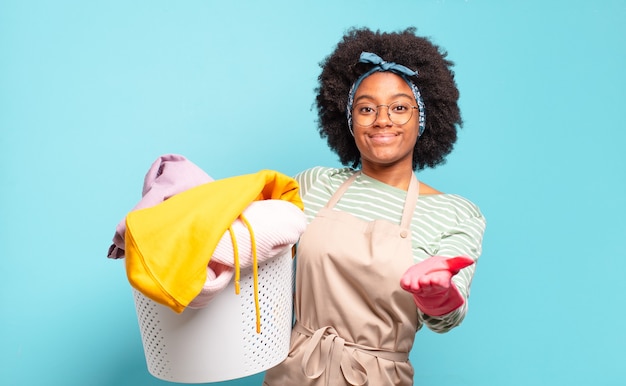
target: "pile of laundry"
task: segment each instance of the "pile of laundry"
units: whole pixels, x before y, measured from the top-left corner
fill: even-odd
[[[272,170],[262,170],[256,173],[215,180],[182,155],[167,154],[161,156],[152,164],[145,177],[142,198],[118,225],[107,255],[111,259],[125,258],[127,276],[131,285],[147,297],[180,313],[186,308],[203,308],[233,280],[238,291],[239,269],[252,267],[288,252],[305,230],[306,222],[297,182],[292,178]],[[255,287],[258,279],[255,275]]]

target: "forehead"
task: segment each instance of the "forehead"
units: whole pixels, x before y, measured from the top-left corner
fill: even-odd
[[[364,99],[372,99],[377,100],[402,97],[403,95],[413,100],[413,94],[410,87],[403,78],[398,75],[391,72],[375,72],[363,80],[357,89],[354,96],[355,100],[359,98]]]

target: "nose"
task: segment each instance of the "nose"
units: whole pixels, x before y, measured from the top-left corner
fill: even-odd
[[[389,110],[389,106],[387,105],[380,105],[378,106],[377,107],[377,112],[376,119],[374,123],[374,126],[381,126],[379,127],[391,126],[393,125],[391,120],[390,117]],[[383,107],[387,109],[383,111]]]

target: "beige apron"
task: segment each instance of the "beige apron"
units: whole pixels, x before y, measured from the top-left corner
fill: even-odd
[[[419,185],[415,176],[411,179],[400,226],[385,220],[363,221],[348,213],[332,209],[360,172],[357,172],[340,187],[308,226],[298,245],[295,310],[297,320],[292,333],[290,353],[284,362],[266,372],[264,385],[285,386],[318,385],[322,386],[357,385],[383,386],[388,385],[413,385],[413,369],[408,359],[418,324],[417,311],[412,296],[399,286],[400,278],[413,262],[410,232],[410,223],[418,197]]]

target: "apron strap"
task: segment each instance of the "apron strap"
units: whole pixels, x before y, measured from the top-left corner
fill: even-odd
[[[419,182],[416,177],[414,173],[412,173],[411,181],[410,181],[405,202],[401,223],[400,225],[403,230],[409,230],[415,208],[418,200],[419,194]]]
[[[331,197],[325,206],[327,208],[333,208],[338,201],[352,183],[361,173],[361,171],[356,171],[353,175],[348,178],[336,191]]]

